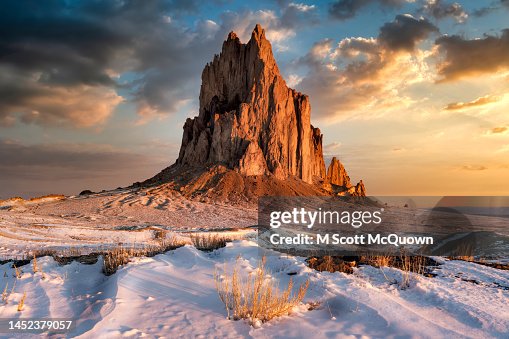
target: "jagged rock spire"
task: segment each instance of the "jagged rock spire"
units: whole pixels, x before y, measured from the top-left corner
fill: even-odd
[[[330,175],[326,172],[322,150],[322,135],[319,129],[310,125],[310,106],[308,97],[288,87],[281,75],[273,54],[270,42],[266,39],[264,29],[257,23],[248,42],[244,45],[234,32],[230,32],[222,47],[221,53],[206,65],[202,73],[202,82],[199,100],[199,116],[186,120],[177,166],[202,166],[212,164],[222,164],[246,176],[268,174],[282,180],[292,176],[297,177],[308,183],[313,183],[315,179],[327,180],[329,178],[350,187],[350,181],[343,178],[346,172],[337,159],[329,168]],[[335,174],[339,167],[340,173]]]

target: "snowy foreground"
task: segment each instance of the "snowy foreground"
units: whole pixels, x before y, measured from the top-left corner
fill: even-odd
[[[216,337],[297,338],[370,337],[487,338],[491,337],[506,338],[509,331],[509,272],[462,261],[446,261],[434,272],[438,274],[435,278],[413,276],[409,288],[403,289],[390,281],[401,280],[401,271],[391,268],[379,269],[364,265],[352,274],[318,272],[306,267],[304,258],[287,256],[271,252],[262,253],[255,242],[240,239],[223,248],[206,254],[188,245],[151,258],[136,258],[109,277],[103,276],[101,259],[94,266],[74,262],[60,267],[51,257],[38,258],[37,265],[43,270],[34,274],[31,265],[23,266],[20,279],[16,279],[10,263],[0,266],[2,290],[7,282],[10,290],[16,280],[16,285],[6,304],[0,302],[0,318],[74,318],[78,326],[67,336],[84,338],[193,337]],[[242,320],[234,321],[226,319],[226,311],[216,292],[213,273],[233,266],[240,255],[239,264],[243,272],[254,271],[262,254],[267,255],[267,267],[272,273],[271,279],[277,279],[282,287],[291,277],[297,286],[309,278],[310,286],[304,302],[308,304],[319,302],[319,306],[311,311],[307,304],[297,308],[292,315],[276,319],[254,328]],[[25,291],[26,295],[24,310],[18,313],[17,306]],[[37,335],[19,335],[15,337],[37,337]],[[12,336],[0,333],[1,338]]]

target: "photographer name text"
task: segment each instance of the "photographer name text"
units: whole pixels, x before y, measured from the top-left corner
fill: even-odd
[[[345,236],[338,233],[326,234],[317,234],[313,235],[301,233],[297,234],[294,236],[285,236],[278,233],[270,234],[270,242],[274,245],[357,245],[392,245],[398,247],[402,245],[433,245],[434,241],[433,237],[429,236],[402,236],[394,233],[386,235],[380,234],[373,234],[369,233],[365,234],[358,234],[350,236]]]

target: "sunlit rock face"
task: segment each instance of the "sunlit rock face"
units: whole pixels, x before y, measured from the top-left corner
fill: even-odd
[[[265,37],[265,33],[261,25],[256,25],[248,42],[244,45],[233,31],[223,44],[221,53],[206,65],[202,73],[202,82],[199,100],[200,105],[198,116],[185,122],[182,142],[177,162],[177,166],[205,166],[219,164],[236,171],[245,176],[270,175],[282,180],[292,177],[296,177],[308,183],[314,183],[318,180],[347,188],[353,187],[343,166],[335,157],[326,172],[322,146],[322,135],[319,129],[312,126],[310,122],[311,109],[308,96],[288,87],[280,72],[272,52],[271,44]]]

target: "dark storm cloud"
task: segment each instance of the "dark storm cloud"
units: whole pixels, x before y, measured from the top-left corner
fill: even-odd
[[[113,24],[117,16],[129,16],[129,5],[116,8],[113,1],[102,3],[102,11],[99,10],[97,2],[74,3],[70,4],[66,1],[53,1],[45,3],[38,1],[10,1],[4,3],[0,23],[0,61],[2,65],[7,65],[27,71],[40,72],[39,81],[44,83],[65,85],[86,84],[94,85],[98,84],[111,85],[116,82],[106,73],[106,68],[112,66],[114,54],[128,48],[129,44],[133,42],[128,31]]]
[[[415,18],[409,15],[397,15],[394,21],[386,23],[380,29],[379,39],[380,43],[392,50],[401,50],[410,51],[414,50],[417,42],[421,41],[430,35],[431,33],[439,31],[437,27],[424,18]]]
[[[469,76],[473,76],[485,73],[494,73],[500,70],[504,70],[509,69],[509,29],[504,29],[500,36],[485,36],[485,38],[469,40],[459,36],[443,36],[437,39],[436,43],[439,47],[440,51],[445,54],[445,59],[438,67],[438,74],[442,76],[441,81],[450,81]]]
[[[339,0],[331,3],[329,7],[329,13],[332,17],[336,19],[343,20],[349,19],[355,17],[358,11],[367,6],[373,4],[377,4],[381,6],[388,7],[397,8],[407,2],[406,0],[343,0]]]
[[[21,119],[27,122],[68,124],[76,126],[91,126],[105,121],[122,99],[116,94],[119,89],[124,89],[128,99],[134,99],[139,106],[138,112],[142,114],[164,114],[174,111],[181,100],[186,99],[189,80],[198,76],[205,57],[214,51],[218,41],[213,41],[219,29],[216,24],[208,21],[199,22],[193,27],[186,28],[174,22],[181,14],[196,11],[200,3],[196,1],[170,1],[158,0],[136,1],[74,1],[58,1],[44,2],[27,0],[3,2],[0,19],[0,93],[5,100],[0,104],[0,123],[5,125],[14,122],[21,114]],[[103,102],[103,111],[85,110],[80,108],[83,102],[95,100]],[[136,79],[120,82],[118,76],[130,70]],[[67,103],[56,99],[68,91],[72,92],[71,98]]]
[[[449,17],[454,19],[458,22],[464,22],[468,18],[468,14],[460,4],[456,2],[449,2],[442,0],[427,0],[422,9],[424,13],[438,19],[448,18]]]

